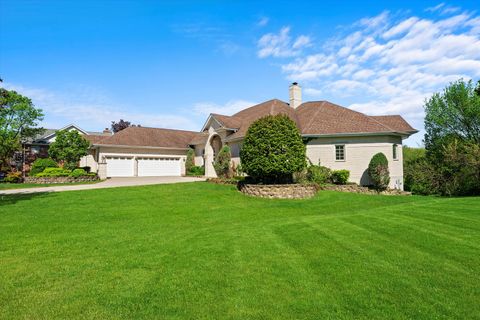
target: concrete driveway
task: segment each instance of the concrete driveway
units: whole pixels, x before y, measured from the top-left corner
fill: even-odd
[[[189,182],[205,181],[205,178],[187,177],[131,177],[127,178],[110,178],[104,181],[94,184],[72,185],[65,185],[46,187],[40,187],[21,189],[0,190],[0,195],[17,194],[25,194],[43,192],[56,192],[78,190],[84,190],[108,188],[131,186],[137,186],[159,184],[165,184]]]

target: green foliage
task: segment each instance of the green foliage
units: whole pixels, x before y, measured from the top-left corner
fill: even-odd
[[[350,175],[350,171],[348,170],[334,170],[336,171],[332,171],[331,178],[331,179],[334,184],[338,184],[343,185],[347,184]]]
[[[187,174],[191,172],[192,169],[195,165],[194,156],[195,158],[195,153],[193,149],[192,148],[188,148],[190,149],[188,150],[185,165],[185,167]]]
[[[472,81],[465,82],[462,79],[451,84],[441,93],[435,93],[425,104],[425,131],[426,161],[412,162],[416,170],[423,168],[424,172],[419,176],[423,177],[429,175],[435,178],[434,182],[429,178],[418,181],[412,180],[419,178],[417,173],[408,173],[408,188],[413,189],[415,184],[423,186],[430,181],[430,188],[423,187],[418,189],[437,192],[443,195],[480,195],[479,163],[480,135],[480,95],[476,92]]]
[[[255,179],[264,183],[280,183],[291,182],[293,173],[302,171],[306,166],[306,158],[305,153],[306,149],[299,131],[295,123],[291,119],[284,115],[277,115],[275,116],[269,116],[259,119],[252,123],[247,132],[240,154],[241,161],[243,170],[249,175]]]
[[[9,172],[6,176],[3,181],[7,183],[18,183],[22,182],[23,178],[22,177],[22,172]]]
[[[0,168],[7,165],[14,152],[20,149],[21,140],[31,138],[44,130],[37,127],[39,121],[43,120],[43,113],[41,109],[35,108],[32,102],[29,98],[23,96],[14,91],[10,91],[0,87]]]
[[[325,184],[331,182],[332,172],[332,170],[326,167],[317,165],[310,165],[307,169],[307,180],[310,182],[316,183],[322,185],[320,184]],[[347,179],[348,181],[348,177],[347,175]]]
[[[79,168],[75,169],[68,175],[71,177],[76,177],[87,176],[88,173],[83,169]]]
[[[57,162],[50,158],[37,158],[32,164],[31,169],[29,173],[30,176],[34,176],[39,173],[43,172],[46,168],[54,168],[58,167],[58,166]]]
[[[424,155],[417,158],[413,158],[408,161],[404,163],[404,188],[406,191],[410,191],[415,194],[426,195],[430,195],[439,193],[439,184],[441,177],[439,177],[434,167],[430,165],[425,156]]]
[[[452,138],[460,140],[472,141],[480,145],[480,97],[476,92],[472,81],[465,82],[461,79],[451,84],[444,89],[443,93],[436,93],[425,103],[425,128],[426,132],[425,137],[425,144],[428,156],[436,158],[440,158],[441,146],[446,143]]]
[[[64,167],[72,170],[76,168],[80,159],[88,154],[88,150],[90,143],[80,135],[80,133],[74,130],[69,131],[64,130],[60,131],[57,131],[56,136],[55,142],[52,143],[49,148],[49,155],[55,160],[64,162]]]
[[[216,173],[218,177],[227,178],[231,177],[232,175],[230,171],[230,166],[231,156],[230,149],[228,146],[224,146],[220,151],[215,160],[213,165],[215,169]]]
[[[420,158],[425,157],[426,152],[424,148],[417,148],[405,146],[404,145],[402,149],[403,153],[403,159],[404,165],[409,162]]]
[[[46,168],[43,172],[36,174],[35,177],[62,177],[71,176],[69,175],[73,172],[71,170],[60,168]]]
[[[390,177],[388,165],[388,161],[386,157],[383,153],[376,153],[372,158],[369,164],[368,169],[368,173],[371,179],[374,188],[378,190],[386,190],[388,187],[390,181]]]
[[[192,176],[201,176],[205,175],[205,171],[204,167],[200,166],[192,166],[188,172],[187,170],[187,175]]]

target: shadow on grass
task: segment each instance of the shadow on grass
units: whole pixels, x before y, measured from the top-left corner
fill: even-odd
[[[43,192],[27,193],[27,191],[24,192],[26,193],[21,193],[5,195],[0,195],[0,207],[7,205],[12,205],[18,202],[23,201],[31,200],[37,198],[51,197],[54,194],[51,192]]]

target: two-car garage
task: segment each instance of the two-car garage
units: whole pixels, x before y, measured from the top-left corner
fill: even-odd
[[[173,157],[151,157],[153,156],[145,157],[123,156],[109,156],[105,157],[106,162],[107,177],[130,177],[137,176],[141,177],[156,176],[181,176],[181,158]]]

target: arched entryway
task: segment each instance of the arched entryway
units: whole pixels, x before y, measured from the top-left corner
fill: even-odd
[[[221,149],[223,145],[221,138],[217,133],[213,133],[207,141],[205,148],[205,177],[217,177],[213,164]]]

